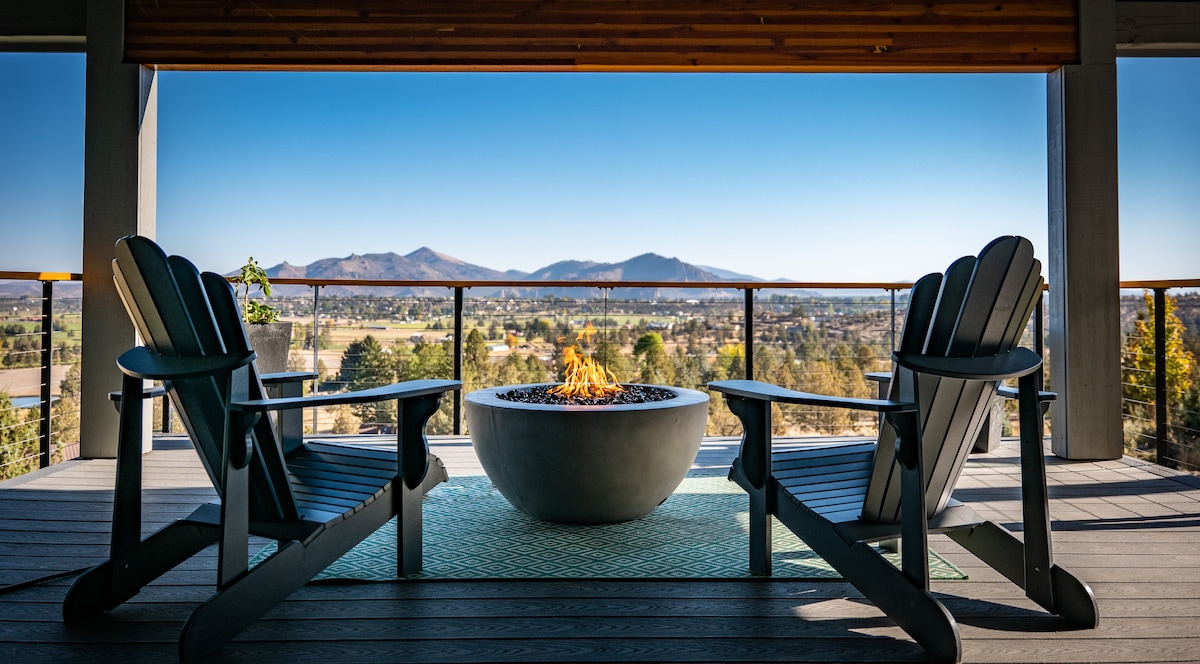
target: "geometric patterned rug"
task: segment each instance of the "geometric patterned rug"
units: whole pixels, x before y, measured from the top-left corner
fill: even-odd
[[[510,505],[485,476],[453,476],[427,493],[423,505],[424,571],[412,579],[619,578],[748,578],[748,496],[735,484],[719,476],[690,477],[650,515],[624,523],[599,525],[569,525],[544,522],[528,517]],[[313,579],[319,581],[396,581],[394,519]],[[778,578],[841,578],[836,572],[776,520],[773,533],[773,575]],[[931,579],[965,579],[963,572],[931,550],[930,555]],[[252,559],[257,563],[275,550],[272,542]],[[898,566],[899,554],[883,553]]]

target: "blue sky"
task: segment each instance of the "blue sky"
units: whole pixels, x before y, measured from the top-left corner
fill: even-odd
[[[408,253],[422,245],[488,268],[530,270],[567,258],[612,262],[648,251],[758,276],[809,281],[907,280],[944,266],[999,234],[1027,235],[1046,261],[1045,77],[1041,75],[866,75],[350,74],[160,72],[158,240],[170,251],[187,255],[203,268],[230,271],[252,254],[264,265],[374,252]],[[0,54],[0,270],[80,270],[82,230],[83,61],[81,56]],[[1200,60],[1121,60],[1119,68],[1122,279],[1196,278],[1200,227]]]

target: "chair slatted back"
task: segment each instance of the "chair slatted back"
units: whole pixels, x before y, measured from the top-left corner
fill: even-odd
[[[248,350],[231,285],[218,275],[201,274],[188,260],[176,256],[168,257],[155,243],[137,235],[118,240],[113,263],[114,280],[127,310],[146,346],[168,356],[196,357]],[[227,395],[217,380],[211,377],[171,381],[164,385],[220,497],[225,495],[221,480],[222,456]],[[261,417],[253,429],[255,448],[250,470],[250,508],[252,520],[273,521],[297,519],[298,511],[271,419]],[[261,398],[265,393],[252,363],[250,398]],[[230,320],[238,325],[234,335]]]
[[[1032,243],[1021,237],[1001,237],[986,246],[978,257],[965,257],[954,262],[943,275],[928,275],[914,285],[900,344],[902,352],[919,352],[933,356],[978,357],[1006,351],[1017,345],[1033,311],[1042,286],[1041,263],[1034,258]],[[990,409],[998,385],[996,381],[964,380],[921,375],[915,377],[918,393],[927,505],[930,517],[943,510]],[[896,434],[892,427],[885,424],[881,429],[871,479],[864,502],[863,520],[893,522],[899,521],[900,479],[895,457]],[[895,368],[889,394],[896,399],[906,369]]]

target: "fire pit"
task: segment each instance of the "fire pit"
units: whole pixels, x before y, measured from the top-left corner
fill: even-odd
[[[709,395],[677,387],[628,385],[630,392],[663,392],[670,396],[664,400],[594,405],[539,403],[551,385],[520,385],[477,390],[465,396],[467,422],[474,447],[487,476],[509,502],[531,517],[554,522],[588,524],[627,521],[649,514],[679,486],[696,456],[706,425]],[[519,400],[505,399],[500,395],[513,392]]]

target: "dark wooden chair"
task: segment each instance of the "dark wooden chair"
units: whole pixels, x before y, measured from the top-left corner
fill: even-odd
[[[135,235],[117,241],[114,276],[120,294],[146,346],[132,349],[118,359],[124,377],[110,558],[82,574],[69,590],[62,609],[65,621],[81,620],[122,604],[150,582],[214,542],[220,546],[215,594],[193,611],[180,636],[180,658],[189,659],[217,650],[268,610],[393,517],[398,517],[397,573],[406,576],[421,570],[421,501],[424,491],[447,478],[443,465],[428,450],[424,427],[444,392],[461,387],[457,380],[420,380],[344,394],[268,399],[254,364],[231,287],[221,275],[200,272],[184,258],[166,256],[157,244]],[[162,379],[220,499],[145,538],[141,537],[141,419],[143,379]],[[300,436],[280,436],[267,412],[292,412],[303,407],[377,402],[392,399],[398,402],[397,451],[301,440]],[[277,552],[248,570],[249,535],[277,540]]]
[[[740,451],[729,475],[750,494],[750,568],[754,574],[771,574],[770,523],[774,515],[935,657],[956,661],[962,658],[962,644],[954,618],[930,592],[927,533],[944,532],[1023,589],[1038,605],[1080,626],[1098,625],[1098,610],[1089,586],[1053,563],[1043,447],[1043,416],[1052,394],[1041,392],[1041,360],[1034,352],[1017,346],[1042,287],[1041,268],[1027,239],[1005,236],[990,243],[978,256],[959,259],[943,274],[929,274],[914,284],[887,399],[851,399],[798,392],[755,381],[736,380],[713,382],[709,388],[722,392],[744,429]],[[950,497],[954,486],[997,392],[1019,401],[1023,522],[1023,540]],[[809,445],[796,450],[771,451],[771,409],[773,403],[860,409],[883,414],[877,442]],[[901,538],[901,569],[895,567],[868,544]],[[1004,379],[1018,379],[1018,390],[999,386]]]

